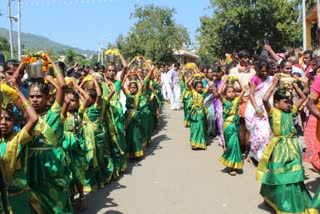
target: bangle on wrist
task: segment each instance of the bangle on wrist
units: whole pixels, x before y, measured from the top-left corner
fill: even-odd
[[[54,71],[55,77],[56,75],[61,73],[61,70],[59,69],[54,69]]]
[[[255,109],[256,114],[257,113],[259,113],[263,112],[263,109],[259,107]]]
[[[24,109],[24,110],[29,106],[31,106],[31,102],[29,101],[27,101],[22,104],[22,109]]]

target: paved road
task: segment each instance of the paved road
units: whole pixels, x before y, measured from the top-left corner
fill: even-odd
[[[213,141],[206,151],[192,151],[189,144],[189,129],[183,128],[183,111],[170,111],[166,105],[161,119],[163,128],[153,137],[152,144],[146,151],[146,155],[141,161],[130,161],[128,171],[120,178],[112,182],[103,189],[95,193],[87,195],[87,199],[89,208],[83,213],[88,214],[98,213],[117,214],[208,214],[216,213],[221,214],[264,214],[273,213],[267,205],[263,204],[259,192],[260,184],[255,181],[255,167],[246,162],[244,168],[243,173],[233,177],[224,172],[224,167],[217,161],[222,152],[216,141]],[[309,170],[310,166],[306,166],[307,171],[311,177],[307,182],[309,190],[314,191],[316,186],[320,181],[315,179],[317,175]]]

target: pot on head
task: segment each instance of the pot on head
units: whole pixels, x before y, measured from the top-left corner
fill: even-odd
[[[143,60],[139,59],[137,59],[136,62],[137,67],[142,67],[143,65]]]
[[[32,79],[43,79],[45,74],[46,73],[42,72],[42,62],[39,60],[36,61],[36,62],[28,64],[26,68],[26,72],[27,72],[31,80]]]
[[[107,55],[106,61],[108,62],[106,63],[112,63],[113,65],[116,61],[116,55],[112,54],[108,54],[110,55]]]

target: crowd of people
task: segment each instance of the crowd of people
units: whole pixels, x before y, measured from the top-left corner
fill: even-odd
[[[0,126],[1,139],[0,148],[0,200],[0,213],[73,213],[74,208],[82,210],[86,208],[85,192],[93,192],[103,187],[113,179],[119,177],[127,168],[127,160],[141,158],[150,143],[154,130],[159,126],[159,116],[162,105],[161,85],[159,81],[160,71],[148,60],[141,56],[135,57],[128,65],[117,48],[105,53],[109,63],[105,67],[98,64],[94,69],[87,66],[81,67],[76,63],[72,68],[66,69],[64,62],[55,62],[47,53],[43,52],[27,56],[20,62],[13,60],[9,60],[2,66],[0,87],[1,103]],[[121,71],[117,72],[116,62],[121,61],[122,67]],[[76,205],[75,194],[79,194],[79,204]]]
[[[249,52],[245,50],[227,56],[226,61],[220,61],[209,66],[198,67],[195,63],[189,63],[180,68],[172,66],[172,69],[162,74],[161,79],[163,83],[162,88],[165,99],[171,101],[171,106],[175,102],[178,89],[173,90],[176,76],[175,71],[180,77],[181,101],[184,112],[184,121],[185,127],[190,127],[190,145],[193,150],[206,149],[211,137],[217,137],[223,152],[218,161],[228,169],[230,176],[236,176],[238,171],[243,169],[244,160],[257,166],[256,179],[262,183],[260,193],[266,202],[274,208],[277,213],[317,213],[320,206],[320,187],[312,198],[303,181],[309,176],[304,171],[302,161],[313,163],[315,173],[319,173],[320,167],[320,95],[320,57],[315,55],[309,50],[300,55],[290,55],[275,53],[270,45],[265,45],[262,54],[250,57]]]
[[[205,150],[211,138],[216,138],[222,150],[219,162],[225,166],[231,176],[236,176],[239,170],[243,169],[244,160],[257,166],[256,179],[262,183],[260,193],[266,202],[272,206],[278,213],[317,213],[320,206],[320,188],[312,197],[303,181],[309,176],[304,172],[303,161],[312,163],[316,174],[320,169],[320,59],[310,51],[305,51],[301,56],[278,54],[269,45],[265,45],[263,54],[250,57],[249,52],[244,50],[228,55],[225,61],[220,61],[209,66],[198,66],[194,63],[172,65],[171,67],[156,66],[142,56],[134,57],[128,65],[118,49],[106,50],[107,66],[98,64],[93,68],[86,66],[80,68],[77,62],[68,70],[63,62],[56,62],[44,52],[24,57],[22,61],[8,60],[0,70],[0,93],[1,97],[0,131],[2,139],[0,145],[0,213],[72,213],[76,206],[75,195],[79,194],[79,210],[86,209],[85,192],[94,192],[119,176],[126,171],[128,158],[141,158],[150,143],[154,130],[159,126],[159,117],[163,102],[167,102],[174,111],[184,109],[184,126],[190,129],[190,145],[192,150]],[[117,61],[121,61],[121,70],[116,65]]]

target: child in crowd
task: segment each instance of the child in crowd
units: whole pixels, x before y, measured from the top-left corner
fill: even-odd
[[[207,137],[206,125],[207,109],[205,105],[204,104],[204,99],[208,91],[208,89],[204,89],[203,83],[204,82],[200,80],[201,76],[195,81],[196,75],[193,75],[189,81],[188,82],[188,87],[191,94],[192,104],[190,107],[190,142],[192,149],[206,149],[208,136]]]
[[[292,93],[285,89],[278,89],[274,95],[274,107],[269,103],[269,99],[279,82],[280,76],[281,75],[277,74],[274,77],[274,82],[263,97],[263,102],[270,119],[270,123],[274,136],[268,144],[260,160],[257,170],[257,180],[261,182],[262,184],[260,192],[266,202],[275,209],[277,213],[319,213],[312,206],[312,199],[304,183],[305,177],[301,158],[301,154],[299,144],[295,134],[294,122],[294,118],[297,114],[298,108],[302,105],[306,98],[303,92],[301,91],[296,83],[292,84],[294,89],[300,98],[292,106]]]
[[[223,120],[224,118],[223,127],[223,131],[225,142],[225,149],[222,155],[219,160],[222,164],[229,168],[229,174],[233,176],[237,174],[236,169],[243,169],[243,162],[241,153],[240,148],[239,134],[240,128],[240,124],[238,112],[239,110],[239,104],[245,92],[244,88],[240,82],[237,78],[232,76],[228,76],[224,81],[218,91],[219,96],[223,106]],[[241,89],[240,95],[236,97],[236,93],[234,85],[235,81],[237,81]]]
[[[138,158],[144,156],[143,145],[143,134],[142,113],[139,108],[139,102],[140,98],[144,85],[144,84],[139,74],[134,75],[138,77],[140,84],[140,88],[136,80],[132,80],[131,79],[127,89],[122,83],[122,89],[126,96],[126,102],[125,125],[126,136],[127,148],[128,158]],[[131,76],[132,76],[135,72],[131,72]]]

